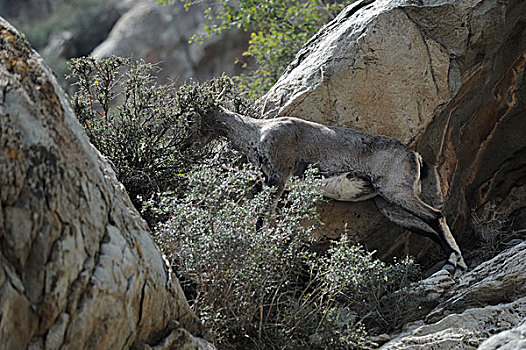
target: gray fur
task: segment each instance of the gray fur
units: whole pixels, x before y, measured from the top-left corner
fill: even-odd
[[[419,199],[421,157],[398,140],[386,136],[374,135],[354,129],[338,127],[331,127],[295,118],[286,117],[262,120],[246,117],[220,107],[216,112],[203,119],[201,131],[192,142],[206,142],[213,137],[223,136],[229,139],[235,147],[248,156],[249,160],[258,166],[266,174],[268,184],[277,187],[272,210],[283,191],[286,183],[291,176],[301,174],[308,165],[318,168],[322,176],[331,181],[332,189],[328,196],[336,199],[357,201],[371,198],[378,194],[382,200],[375,200],[383,214],[393,222],[416,233],[429,237],[441,245],[448,257],[448,263],[460,269],[467,269],[459,249],[449,229],[441,212]],[[334,188],[338,182],[347,186],[347,190]],[[355,185],[359,187],[349,188]]]

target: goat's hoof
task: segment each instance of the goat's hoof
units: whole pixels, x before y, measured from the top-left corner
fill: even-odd
[[[460,277],[462,275],[468,270],[467,266],[462,258],[460,258],[460,259],[457,263],[457,265],[453,276],[456,278]]]
[[[453,276],[455,279],[461,277],[466,271],[465,269],[459,268],[457,266],[457,268],[454,273]]]
[[[466,272],[468,269],[468,268],[466,264],[463,259],[464,258],[460,258],[460,259],[457,263],[457,271],[458,269],[461,270],[462,272]]]
[[[443,268],[444,269],[448,271],[451,275],[455,277],[455,278],[461,276],[468,269],[461,254],[456,252],[452,252],[454,253],[451,253],[448,259]]]
[[[455,273],[456,267],[452,264],[448,262],[449,263],[444,264],[443,268],[441,269],[448,271],[452,276]]]

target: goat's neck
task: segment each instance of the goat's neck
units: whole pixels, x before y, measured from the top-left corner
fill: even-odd
[[[240,115],[240,114],[222,108],[215,114],[215,120],[220,124],[221,134],[231,141],[235,147],[239,149],[241,152],[248,153],[252,152],[255,144],[259,136],[259,124],[256,119]]]

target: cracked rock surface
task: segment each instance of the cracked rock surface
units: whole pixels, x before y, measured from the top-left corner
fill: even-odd
[[[76,120],[68,101],[49,68],[12,26],[0,17],[0,349],[31,349],[86,348],[96,349],[149,348],[175,340],[183,348],[211,348],[210,344],[199,338],[203,331],[197,317],[192,313],[176,278],[167,268],[160,252],[149,235],[149,229],[134,208],[110,166],[90,143]]]
[[[470,244],[469,225],[471,210],[481,211],[492,204],[512,219],[517,231],[526,228],[526,139],[524,129],[524,116],[526,112],[526,91],[524,69],[526,65],[526,2],[518,0],[452,0],[430,1],[404,0],[363,0],[350,5],[313,37],[302,49],[273,88],[257,102],[264,117],[293,116],[329,125],[349,127],[398,138],[420,153],[429,166],[428,176],[423,182],[422,199],[443,210],[461,248]],[[320,210],[326,233],[347,233],[381,256],[390,257],[410,253],[418,258],[424,256],[429,247],[437,248],[424,238],[409,234],[386,221],[370,201],[359,203],[330,202]]]
[[[452,279],[447,277],[447,272],[442,271],[414,285],[415,289],[424,294],[435,308],[424,310],[427,315],[421,320],[405,326],[405,330],[380,348],[386,350],[405,350],[432,349],[436,350],[463,349],[482,349],[486,350],[501,349],[522,349],[526,344],[525,336],[526,302],[526,241],[504,251],[492,259],[485,262],[465,274],[453,283]]]

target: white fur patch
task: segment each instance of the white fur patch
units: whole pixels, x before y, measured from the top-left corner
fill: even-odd
[[[355,202],[367,200],[377,195],[377,193],[373,191],[369,182],[359,178],[349,177],[349,173],[344,173],[344,174],[337,176],[324,179],[322,181],[320,190],[323,196],[341,201],[348,201]]]

